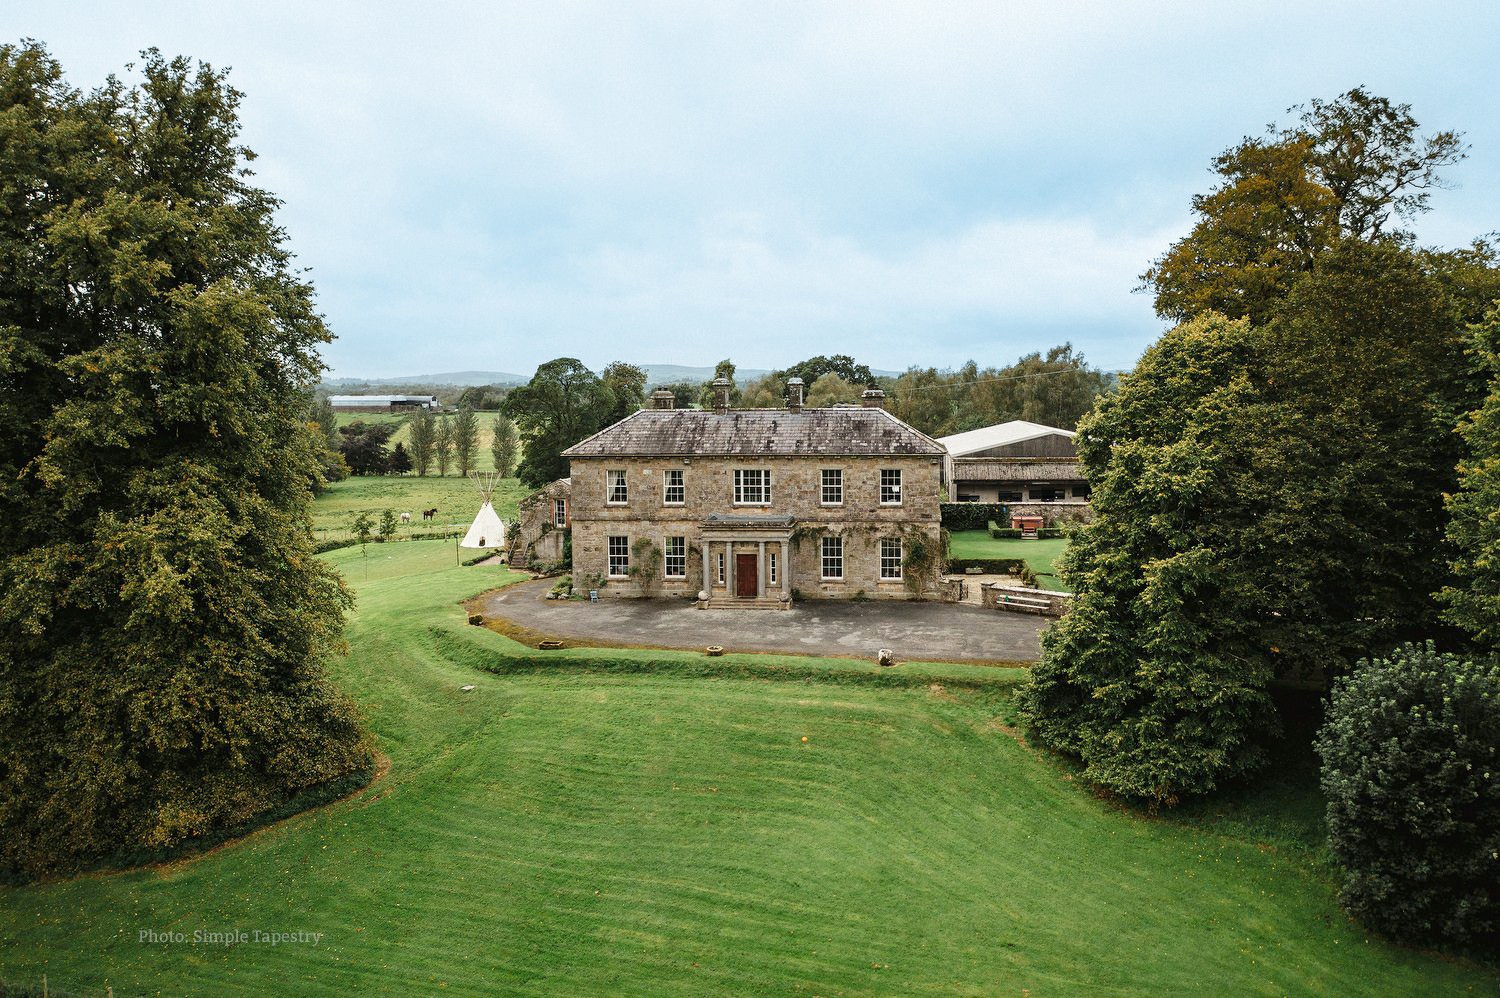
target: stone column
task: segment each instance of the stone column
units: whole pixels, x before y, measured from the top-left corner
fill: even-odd
[[[710,573],[710,543],[706,538],[701,540],[702,573],[701,590],[712,596],[712,577]]]
[[[765,542],[761,540],[758,544],[757,560],[757,598],[764,598],[765,594],[766,571]]]
[[[781,542],[780,547],[782,564],[780,578],[781,588],[784,595],[790,595],[791,589],[792,561],[790,544],[786,542]]]
[[[735,576],[734,541],[726,541],[724,545],[725,549],[726,572],[725,583],[725,595],[731,597],[736,596]]]

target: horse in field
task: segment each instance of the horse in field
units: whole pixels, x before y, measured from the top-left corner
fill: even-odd
[[[409,512],[402,512],[399,518],[401,523],[408,524],[412,521],[412,514]]]
[[[433,519],[438,512],[438,508],[434,507],[435,508],[424,510],[422,514],[424,521]]]

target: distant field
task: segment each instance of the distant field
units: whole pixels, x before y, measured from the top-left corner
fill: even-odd
[[[984,530],[953,531],[950,535],[950,558],[1018,558],[1024,560],[1038,576],[1042,587],[1059,591],[1070,591],[1056,575],[1055,562],[1067,550],[1067,539],[994,539]]]
[[[1484,967],[1385,944],[1352,924],[1337,907],[1303,815],[1317,813],[1316,782],[1300,777],[1294,794],[1226,793],[1183,823],[1138,814],[1090,794],[1067,769],[1014,738],[1010,691],[1021,671],[908,663],[886,671],[867,661],[578,649],[514,660],[524,649],[493,631],[465,625],[460,598],[517,578],[499,567],[454,568],[451,544],[418,542],[328,554],[359,592],[346,658],[332,663],[332,678],[359,703],[391,769],[369,789],[183,864],[0,890],[0,981],[70,994],[499,994],[1332,994],[1424,995],[1495,992],[1498,978]],[[141,942],[142,930],[320,932],[318,944]]]

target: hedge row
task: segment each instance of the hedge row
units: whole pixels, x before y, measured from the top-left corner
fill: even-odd
[[[1008,574],[1019,575],[1025,566],[1024,559],[1008,558],[956,558],[948,560],[946,570],[949,574],[963,574],[968,568],[978,568],[986,574]]]
[[[951,531],[968,530],[984,530],[990,521],[1009,522],[1009,510],[1005,504],[995,503],[941,503],[940,507],[941,523],[943,527]]]
[[[331,539],[316,542],[313,550],[315,554],[359,545],[358,537],[342,539]],[[415,540],[444,539],[454,537],[454,530],[439,532],[423,532],[405,533],[399,536],[390,538],[391,542],[398,542]],[[378,535],[370,536],[368,543],[376,544],[386,542],[387,538]]]

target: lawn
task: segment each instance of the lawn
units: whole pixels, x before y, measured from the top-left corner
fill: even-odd
[[[1068,542],[1065,538],[1051,539],[993,539],[986,530],[953,531],[950,536],[950,558],[1022,558],[1038,576],[1042,588],[1064,591],[1069,591],[1056,575],[1055,562],[1065,552]]]
[[[523,669],[513,641],[465,623],[456,600],[513,577],[498,567],[453,568],[448,544],[419,542],[329,555],[360,591],[347,656],[332,673],[360,703],[392,766],[368,791],[173,867],[0,890],[0,979],[78,993],[165,994],[526,993],[600,994],[1009,992],[1426,994],[1496,989],[1493,973],[1374,941],[1342,917],[1315,860],[1255,831],[1254,816],[1197,813],[1194,826],[1139,817],[1084,792],[1064,768],[1023,748],[1007,730],[1015,670],[914,664],[891,670],[835,660],[624,651],[639,671],[590,670],[591,650],[574,650]],[[321,931],[319,943],[204,945],[138,942],[140,931]]]

